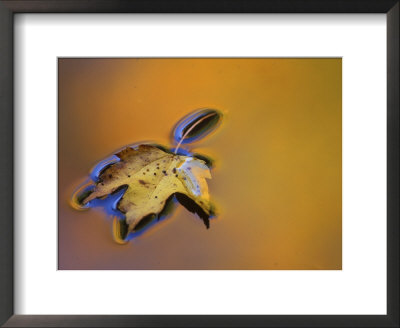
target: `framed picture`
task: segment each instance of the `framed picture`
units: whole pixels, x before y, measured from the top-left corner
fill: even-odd
[[[398,251],[399,247],[399,1],[316,1],[212,2],[20,1],[0,1],[1,129],[1,221],[0,322],[4,327],[72,326],[241,326],[296,327],[354,326],[399,327]]]

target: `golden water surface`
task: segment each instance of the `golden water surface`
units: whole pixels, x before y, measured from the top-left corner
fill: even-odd
[[[59,269],[309,269],[341,269],[342,258],[341,105],[341,59],[82,59],[67,58],[59,60],[59,196],[58,241]],[[218,109],[224,114],[223,122],[216,132],[194,144],[191,150],[211,156],[215,161],[209,186],[210,195],[217,207],[218,216],[210,221],[210,229],[206,229],[201,219],[180,206],[168,217],[125,245],[115,244],[112,235],[112,219],[99,209],[77,211],[70,206],[69,201],[75,189],[87,176],[91,168],[99,161],[123,146],[141,141],[151,141],[170,146],[170,132],[175,123],[182,117],[193,110],[206,107]]]

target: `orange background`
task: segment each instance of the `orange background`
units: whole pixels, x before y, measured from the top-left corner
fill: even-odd
[[[59,59],[59,269],[341,269],[342,257],[341,148],[341,59],[80,59]],[[179,119],[193,110],[205,107],[216,108],[224,113],[223,123],[215,133],[193,145],[192,150],[213,157],[215,164],[209,184],[210,194],[219,211],[218,218],[212,219],[208,231],[200,219],[179,206],[168,219],[158,223],[126,245],[117,245],[112,238],[112,219],[99,209],[78,212],[68,205],[72,194],[95,164],[122,146],[144,140],[151,140],[164,145],[170,145],[169,132]]]

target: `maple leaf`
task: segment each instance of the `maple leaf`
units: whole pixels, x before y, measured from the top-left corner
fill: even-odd
[[[105,168],[101,173],[93,189],[80,196],[80,204],[85,205],[97,198],[102,198],[121,190],[125,190],[117,205],[117,209],[125,214],[125,231],[119,234],[123,240],[128,233],[134,231],[143,220],[151,215],[158,215],[165,207],[171,196],[175,195],[180,203],[193,212],[197,213],[201,217],[208,228],[209,224],[208,218],[213,214],[213,207],[209,199],[208,186],[206,180],[211,178],[210,170],[204,161],[195,157],[173,154],[160,149],[155,146],[142,144],[135,148],[127,147],[115,155],[121,160]],[[121,226],[116,229],[120,230]]]
[[[90,175],[95,184],[86,183],[74,192],[70,205],[79,211],[99,204],[95,199],[103,199],[110,195],[115,195],[108,199],[113,201],[112,208],[105,206],[105,210],[114,215],[116,210],[123,214],[123,218],[114,217],[113,230],[115,242],[125,244],[129,233],[139,231],[155,218],[161,219],[171,208],[174,198],[190,211],[196,213],[204,222],[209,229],[209,218],[214,214],[213,207],[209,199],[208,188],[206,180],[211,178],[209,167],[210,159],[200,155],[192,154],[184,147],[203,138],[220,125],[223,113],[215,109],[203,108],[190,113],[177,122],[172,131],[172,140],[175,147],[174,153],[166,150],[160,146],[145,144],[127,147],[113,156],[102,161],[94,168]]]

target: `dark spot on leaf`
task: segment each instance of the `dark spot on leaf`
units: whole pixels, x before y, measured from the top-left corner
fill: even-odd
[[[178,177],[178,174],[174,175],[177,177]]]
[[[172,172],[175,174],[176,172],[176,168],[173,168]]]
[[[146,182],[142,180],[138,180],[140,184],[144,185],[148,184]]]
[[[130,175],[128,175],[128,178],[130,178]]]
[[[112,176],[113,175],[109,174],[109,178],[112,178]]]
[[[155,176],[158,174],[154,173],[154,177]]]
[[[158,196],[155,196],[155,198],[158,198]]]
[[[110,193],[113,195],[124,189],[124,190],[128,189],[128,185],[127,184],[123,184],[125,185],[122,185],[117,188],[113,191]]]

